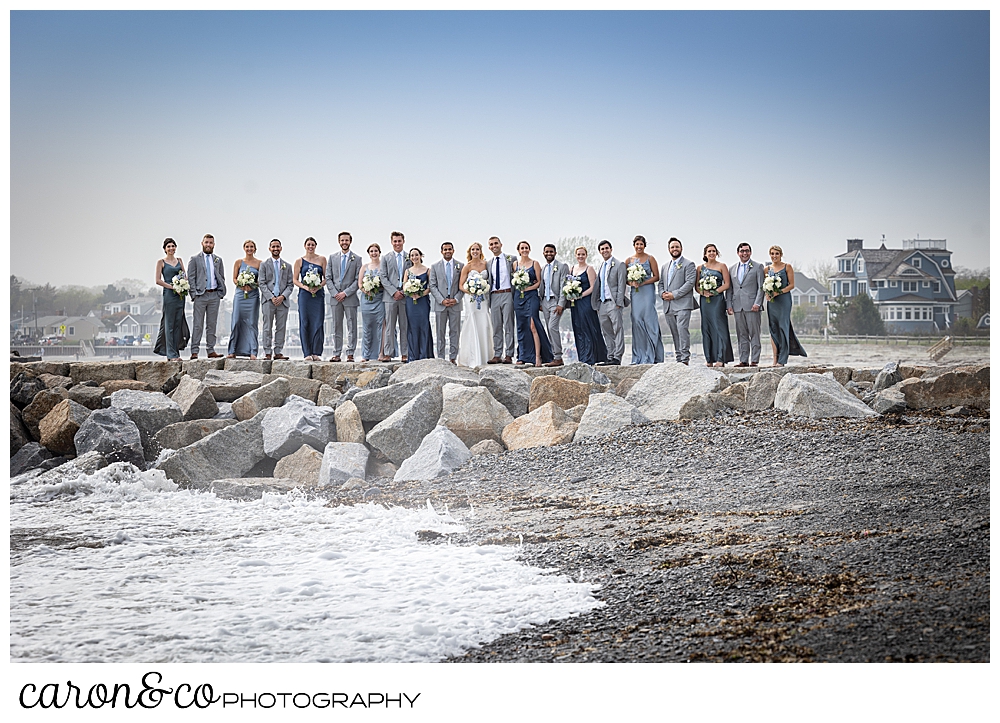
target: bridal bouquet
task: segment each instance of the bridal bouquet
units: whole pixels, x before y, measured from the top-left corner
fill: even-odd
[[[783,284],[780,276],[774,275],[768,275],[763,282],[763,289],[769,300],[773,300],[779,294]]]
[[[475,301],[477,310],[481,309],[481,303],[485,300],[489,287],[485,279],[477,271],[471,271],[467,280],[463,290],[471,296]]]
[[[706,300],[707,304],[711,302],[711,296],[714,295],[718,285],[718,280],[714,275],[706,274],[702,274],[701,278],[699,279],[698,286],[700,290],[706,292],[710,296]]]
[[[312,297],[316,297],[316,293],[322,286],[322,279],[319,273],[315,270],[311,270],[302,276],[302,284],[309,288]]]
[[[174,276],[171,283],[174,291],[183,299],[190,292],[190,285],[186,275],[184,272],[180,272]]]
[[[638,263],[627,266],[627,283],[628,283],[637,287],[647,278],[645,267]]]
[[[408,279],[403,285],[402,292],[406,295],[411,297],[415,305],[419,297],[421,297],[426,287],[419,279],[414,277]]]
[[[524,289],[531,285],[530,277],[525,269],[519,269],[512,274],[511,283],[513,287],[519,290],[521,298],[524,298]]]
[[[370,271],[366,271],[362,281],[362,291],[369,301],[374,301],[376,294],[382,291],[382,285],[380,277],[377,273]]]
[[[574,306],[577,299],[581,298],[582,294],[582,286],[580,282],[575,276],[567,275],[566,280],[561,290],[561,294],[570,302],[570,306]]]
[[[257,288],[257,275],[246,269],[238,274],[236,281],[237,287],[248,287]],[[244,299],[248,298],[248,292],[244,289]]]

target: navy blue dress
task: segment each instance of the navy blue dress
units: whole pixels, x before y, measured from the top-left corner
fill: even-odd
[[[161,324],[163,328],[166,347],[166,356],[170,359],[179,358],[179,350],[185,346],[182,335],[185,309],[185,298],[179,295],[171,289],[163,288],[162,318]],[[164,261],[162,276],[164,282],[170,284],[176,275],[182,273],[181,263],[178,259],[177,264],[172,266]]]
[[[322,356],[324,345],[324,330],[325,294],[322,286],[314,294],[303,289],[299,289],[298,301],[299,327],[300,340],[304,356]],[[311,270],[315,270],[321,277],[325,279],[323,266],[311,263],[302,258],[299,282]]]
[[[582,362],[593,365],[599,362],[607,362],[607,350],[600,327],[600,322],[597,312],[593,309],[590,296],[586,296],[576,300],[571,307],[571,318],[578,358]],[[581,274],[574,277],[581,283],[581,290],[585,293],[590,286],[588,274],[585,269]]]
[[[540,300],[537,289],[524,292],[524,299],[517,289],[512,290],[517,331],[517,354],[519,362],[534,365],[536,361],[535,346],[531,330],[531,322],[534,321],[535,328],[539,338],[539,349],[542,363],[547,363],[553,360],[550,343],[545,328],[540,319]],[[526,270],[532,285],[537,281],[533,265]]]
[[[768,300],[767,305],[768,322],[770,335],[777,349],[777,363],[783,365],[787,364],[789,355],[793,355],[807,357],[806,353],[797,339],[792,328],[790,317],[792,304],[791,294],[784,293],[779,295],[773,300]],[[786,288],[788,284],[787,269],[783,268],[775,273],[770,265],[767,269],[767,276],[778,276],[782,282],[782,288]]]
[[[715,296],[707,298],[699,294],[701,317],[702,344],[706,362],[710,363],[734,361],[734,357],[729,330],[725,296],[723,292]],[[725,281],[722,272],[702,267],[701,272],[702,276],[715,276],[717,284],[720,289]]]
[[[257,287],[246,293],[246,299],[243,292],[238,286],[235,290],[231,323],[231,334],[228,349],[228,354],[240,356],[256,356],[258,349],[258,323],[260,312],[260,293]],[[258,278],[259,271],[245,262],[241,262],[240,272],[248,271]]]
[[[430,321],[430,294],[415,300],[409,297],[406,298],[407,331],[406,336],[408,361],[413,361],[421,359],[434,358],[434,347]],[[427,287],[429,278],[429,271],[422,274],[411,274],[409,278],[415,278],[419,280]]]

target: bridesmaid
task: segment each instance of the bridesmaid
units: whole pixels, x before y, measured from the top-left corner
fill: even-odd
[[[433,341],[429,317],[430,313],[429,284],[429,268],[422,264],[422,252],[413,247],[409,253],[409,259],[412,265],[404,271],[403,283],[412,278],[420,279],[424,286],[424,290],[418,298],[410,297],[405,305],[407,317],[407,330],[406,337],[407,341],[408,361],[414,361],[419,359],[434,358]]]
[[[600,327],[600,320],[588,297],[592,294],[596,278],[596,270],[587,263],[588,250],[581,245],[575,249],[576,264],[571,268],[571,273],[581,283],[582,295],[571,307],[571,318],[578,358],[582,362],[592,365],[608,361],[607,350]]]
[[[765,269],[767,276],[778,276],[781,280],[782,286],[774,296],[767,295],[767,315],[774,359],[773,366],[780,367],[787,363],[789,355],[793,355],[807,357],[806,353],[795,336],[790,320],[792,303],[789,293],[794,287],[794,270],[790,264],[782,262],[783,251],[778,245],[772,245],[769,250],[771,262]]]
[[[387,360],[382,351],[382,339],[384,323],[384,313],[383,292],[381,287],[369,297],[364,291],[364,282],[366,278],[379,278],[380,258],[380,246],[376,243],[371,243],[367,249],[371,261],[361,266],[358,282],[358,287],[361,291],[360,305],[362,317],[362,337],[361,362],[377,359],[381,361]]]
[[[632,283],[631,306],[632,339],[631,364],[645,364],[662,363],[664,359],[664,352],[658,314],[656,308],[656,285],[660,277],[659,266],[655,258],[645,252],[646,239],[640,235],[633,240],[635,255],[626,260],[626,270],[629,266],[638,264],[645,269],[646,277],[641,283]]]
[[[517,246],[519,257],[515,270],[526,270],[531,283],[523,291],[523,298],[518,290],[512,290],[517,331],[518,358],[517,365],[522,366],[530,364],[538,367],[553,362],[553,357],[549,341],[544,327],[539,317],[540,302],[537,290],[541,283],[541,269],[539,263],[530,258],[530,244],[526,241],[521,241]]]
[[[300,289],[298,298],[299,334],[305,360],[321,361],[324,344],[324,328],[325,295],[323,289],[325,281],[324,272],[326,259],[315,253],[317,243],[313,237],[308,237],[304,243],[306,253],[303,257],[295,261],[293,269],[293,283]],[[319,287],[311,289],[300,281],[310,271],[318,273],[320,281]]]
[[[236,288],[233,304],[231,323],[231,332],[227,358],[233,359],[237,356],[248,356],[252,359],[257,359],[260,306],[260,296],[257,285],[238,286],[237,278],[241,272],[248,271],[257,279],[261,260],[255,258],[256,246],[254,241],[248,239],[243,245],[245,257],[234,262],[233,281]]]
[[[703,252],[703,264],[696,269],[696,289],[700,297],[702,344],[707,367],[724,367],[726,362],[733,362],[734,358],[729,331],[725,292],[731,285],[728,266],[718,261],[718,250],[714,244],[707,244]],[[700,289],[700,280],[709,276],[714,277],[717,283],[716,290],[709,292]]]
[[[175,256],[177,246],[175,241],[171,238],[166,238],[163,243],[165,258],[157,261],[155,276],[156,284],[163,287],[162,319],[161,324],[163,330],[168,361],[180,361],[179,350],[184,343],[182,339],[182,332],[184,321],[185,297],[180,295],[173,289],[172,280],[177,274],[184,273],[183,261]]]

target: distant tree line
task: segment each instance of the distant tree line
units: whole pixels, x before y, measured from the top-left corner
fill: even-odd
[[[155,287],[147,289],[144,283],[134,279],[124,279],[104,287],[86,287],[75,285],[55,287],[50,284],[34,285],[14,275],[10,275],[10,311],[11,319],[20,317],[22,311],[27,318],[36,312],[39,317],[53,315],[84,316],[92,310],[100,311],[106,303],[120,301],[143,294],[155,294]]]

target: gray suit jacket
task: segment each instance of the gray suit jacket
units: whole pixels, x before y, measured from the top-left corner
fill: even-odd
[[[552,262],[551,283],[551,288],[558,306],[565,308],[569,307],[569,302],[561,293],[562,288],[566,281],[566,278],[569,274],[569,265],[556,259]],[[540,299],[545,299],[545,282],[544,284],[545,270],[549,263],[542,264],[540,261],[542,277],[541,281],[542,283],[538,290]]]
[[[452,284],[450,288],[447,287],[446,263],[443,259],[431,265],[429,272],[429,279],[428,283],[431,297],[433,310],[437,312],[445,310],[442,302],[447,298],[460,299],[459,279],[464,264],[454,259],[450,263],[452,267]]]
[[[342,303],[346,307],[358,307],[360,302],[357,292],[361,261],[360,256],[349,250],[345,273],[340,279],[341,252],[329,255],[326,270],[326,284],[331,306],[336,306]],[[335,300],[334,295],[342,291],[346,293],[346,297],[342,302]]]
[[[739,282],[737,273],[740,261],[730,266],[731,287],[725,293],[727,308],[737,311],[751,311],[753,305],[762,307],[764,298],[763,285],[765,274],[763,265],[750,258],[748,270],[741,285]]]
[[[392,297],[396,292],[401,290],[402,280],[402,276],[398,272],[394,251],[390,250],[389,252],[381,257],[379,274],[385,294],[384,298],[386,302],[393,300]],[[403,271],[409,268],[412,264],[404,252],[403,261]]]
[[[204,254],[200,252],[190,258],[187,267],[188,279],[190,286],[192,298],[205,294],[208,274],[204,259]],[[215,282],[221,298],[225,296],[226,292],[224,263],[221,258],[213,253]]]
[[[506,261],[508,272],[508,281],[514,272],[514,269],[517,262],[517,257],[501,252],[500,256]],[[493,284],[495,280],[495,275],[494,271],[496,263],[496,256],[491,256],[486,260],[491,282],[491,291],[493,288]],[[513,293],[513,288],[511,285],[511,289]]]
[[[696,265],[682,256],[675,260],[673,258],[662,266],[657,287],[658,295],[668,291],[674,295],[674,301],[662,301],[664,313],[682,310],[693,310],[697,307],[693,291],[696,278]],[[670,264],[680,264],[680,268],[675,269],[668,285],[667,281],[670,273]]]
[[[284,297],[282,306],[288,307],[290,297],[294,289],[293,280],[293,269],[292,265],[280,259],[280,281],[279,294],[274,294],[273,290],[275,279],[275,272],[272,258],[267,258],[261,262],[259,281],[259,287],[264,301],[269,301],[279,295]]]
[[[607,281],[610,294],[617,307],[624,307],[626,286],[626,271],[625,264],[613,256],[609,259],[610,265],[607,271]],[[597,274],[594,287],[594,291],[591,295],[592,308],[599,311],[601,294],[601,270],[605,262],[602,258],[599,264],[595,265],[595,270]]]

